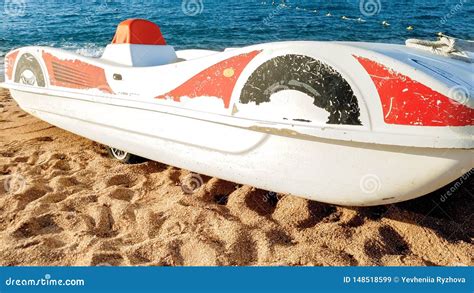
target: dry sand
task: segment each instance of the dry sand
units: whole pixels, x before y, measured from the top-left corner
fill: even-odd
[[[155,162],[149,162],[133,165],[123,165],[109,158],[103,147],[95,143],[42,122],[20,110],[6,92],[0,93],[0,266],[32,265],[310,265],[340,266],[355,265],[473,265],[474,246],[473,180],[465,183],[444,203],[439,199],[447,191],[447,187],[420,199],[394,205],[366,208],[346,208],[309,201],[292,196],[268,196],[268,192],[214,178],[203,176],[204,184],[192,196],[183,192],[180,182],[189,176],[190,172]]]

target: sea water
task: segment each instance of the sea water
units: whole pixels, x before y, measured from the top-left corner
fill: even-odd
[[[330,40],[402,43],[408,38],[419,38],[434,39],[439,32],[465,39],[474,39],[474,28],[473,24],[474,6],[471,0],[406,0],[396,1],[374,0],[348,0],[328,1],[302,0],[298,1],[266,0],[232,0],[228,1],[210,0],[134,0],[100,1],[84,0],[80,1],[26,0],[2,0],[0,4],[0,67],[3,71],[3,58],[8,51],[22,46],[39,45],[58,47],[73,51],[87,56],[100,57],[105,46],[111,41],[117,24],[128,18],[145,18],[159,24],[168,43],[177,49],[196,48],[221,50],[227,47],[234,47],[281,40]]]

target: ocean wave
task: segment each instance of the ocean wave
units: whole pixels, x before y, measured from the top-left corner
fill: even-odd
[[[66,50],[72,51],[83,56],[96,58],[101,57],[104,51],[105,47],[99,45],[94,43],[88,43],[84,44],[80,44],[66,45],[60,47]]]
[[[34,45],[40,46],[44,46],[60,48],[65,50],[74,52],[83,56],[96,58],[101,57],[105,48],[104,46],[94,43],[87,42],[85,43],[72,42],[68,41],[61,42],[41,42]]]

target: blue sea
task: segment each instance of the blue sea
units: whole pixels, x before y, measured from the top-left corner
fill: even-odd
[[[0,64],[6,53],[15,48],[28,45],[41,45],[59,47],[74,51],[87,56],[99,57],[112,38],[117,24],[128,18],[146,18],[159,24],[167,42],[177,49],[190,48],[220,49],[279,40],[333,40],[402,43],[408,38],[435,38],[438,32],[466,39],[474,39],[474,6],[471,0],[412,0],[390,1],[380,0],[290,1],[276,0],[270,1],[232,0],[228,1],[210,0],[128,0],[103,1],[4,0],[0,2]]]

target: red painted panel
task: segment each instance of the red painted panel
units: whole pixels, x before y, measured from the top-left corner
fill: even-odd
[[[243,70],[252,59],[262,51],[253,51],[248,53],[235,56],[220,62],[202,71],[175,89],[165,94],[161,95],[155,98],[162,99],[170,98],[179,103],[182,97],[194,98],[204,96],[217,97],[223,100],[225,108],[229,108],[230,100],[235,84]]]
[[[154,23],[144,19],[129,19],[120,23],[117,28],[115,35],[112,42],[114,44],[131,44],[154,45],[166,45],[166,42],[161,33],[159,26]]]
[[[106,79],[105,73],[104,69],[78,60],[63,60],[49,53],[43,51],[43,58],[46,65],[51,85],[76,89],[98,89],[107,93],[113,93]]]
[[[385,122],[388,124],[430,126],[470,126],[474,125],[474,109],[468,107],[440,93],[433,90],[425,85],[369,59],[357,56],[354,56],[366,70],[375,84],[381,100]]]
[[[16,59],[19,53],[19,50],[9,53],[6,57],[6,69],[5,73],[8,80],[12,80],[13,78],[13,70],[15,62]]]

